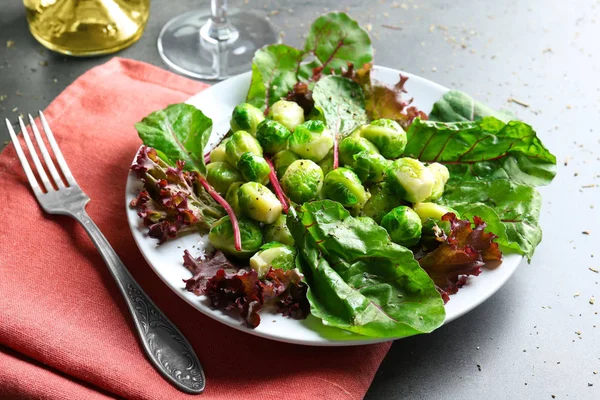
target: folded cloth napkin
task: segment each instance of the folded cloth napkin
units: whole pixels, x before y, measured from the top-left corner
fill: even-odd
[[[135,244],[127,224],[124,201],[125,185],[130,163],[141,143],[133,125],[147,114],[169,104],[183,101],[207,86],[144,63],[114,57],[110,62],[87,72],[66,89],[44,112],[76,180],[91,199],[87,210],[131,272],[157,304],[188,338],[205,368],[207,384],[203,399],[312,399],[363,398],[390,344],[334,348],[299,346],[262,339],[220,324],[191,307],[168,288],[147,265]],[[70,218],[45,214],[35,201],[11,143],[0,155],[0,203],[4,212],[0,227],[0,398],[86,398],[171,399],[188,397],[166,382],[146,359],[135,336],[125,304],[99,254],[80,226]]]

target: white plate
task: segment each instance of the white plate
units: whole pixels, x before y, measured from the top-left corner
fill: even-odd
[[[199,297],[185,290],[182,280],[192,276],[182,264],[183,250],[188,249],[196,257],[208,240],[196,234],[186,235],[158,246],[155,239],[149,238],[135,210],[129,207],[130,202],[141,188],[140,182],[130,172],[126,187],[126,205],[128,220],[133,236],[140,250],[150,266],[169,287],[191,305],[206,315],[232,327],[248,333],[266,338],[290,343],[321,346],[336,346],[359,345],[386,341],[390,339],[374,339],[354,334],[335,328],[324,326],[319,319],[312,316],[302,321],[295,320],[263,310],[261,314],[261,323],[255,330],[244,326],[236,311],[228,313],[210,308],[207,299],[203,296]],[[250,82],[251,73],[247,72],[219,83],[190,98],[187,103],[194,105],[212,119],[214,124],[213,135],[206,149],[212,148],[228,130],[231,112],[236,105],[244,101]],[[497,291],[508,279],[516,269],[523,258],[517,255],[507,255],[500,267],[493,270],[486,269],[477,277],[469,278],[468,282],[446,305],[446,323],[456,319],[479,305]],[[414,105],[423,110],[431,110],[433,104],[449,89],[422,78],[402,72],[410,78],[405,85],[409,95],[414,98]],[[391,85],[397,83],[400,71],[382,67],[374,67],[373,78]]]

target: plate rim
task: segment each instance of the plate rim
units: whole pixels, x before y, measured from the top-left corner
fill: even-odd
[[[140,241],[155,240],[147,236],[147,230],[136,236],[134,229],[140,230],[139,219],[134,211],[132,214],[129,203],[132,195],[131,186],[140,185],[133,171],[129,170],[127,177],[125,192],[125,207],[129,227],[137,247],[146,262],[165,285],[196,310],[216,321],[238,330],[255,336],[286,343],[323,347],[356,346],[399,340],[404,338],[375,338],[354,334],[353,339],[339,340],[324,338],[320,341],[306,341],[291,339],[248,328],[239,320],[232,320],[225,318],[219,318],[220,309],[209,313],[199,307],[198,303],[202,300],[203,296],[196,296],[194,301],[187,296],[183,286],[177,288],[172,285],[157,267],[153,263],[142,247]],[[432,332],[470,312],[493,296],[512,276],[524,259],[521,255],[511,253],[503,257],[502,267],[507,264],[508,272],[492,283],[485,295],[478,298],[450,316],[446,312],[446,317],[442,325]],[[374,65],[373,70],[388,73],[396,73],[408,77],[410,81],[416,81],[434,88],[442,94],[451,89],[422,77],[389,67]],[[187,99],[185,103],[193,105],[197,98],[206,95],[205,91],[212,90],[229,81],[246,79],[250,80],[251,70],[247,72],[231,77],[207,88]],[[135,153],[132,162],[136,159],[137,155],[143,144]],[[510,262],[506,263],[508,257]]]

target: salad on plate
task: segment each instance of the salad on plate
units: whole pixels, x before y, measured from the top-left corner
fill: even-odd
[[[387,85],[372,79],[373,53],[368,34],[345,13],[331,13],[318,18],[311,26],[303,50],[277,43],[258,50],[253,61],[251,82],[245,101],[231,111],[230,129],[219,144],[205,153],[214,122],[200,110],[190,104],[174,104],[147,116],[135,126],[143,143],[131,168],[144,187],[131,202],[151,237],[160,244],[186,234],[206,235],[212,249],[195,258],[188,249],[182,250],[182,265],[190,271],[182,285],[189,291],[207,298],[214,309],[238,310],[242,323],[253,328],[261,323],[261,310],[268,308],[289,318],[304,319],[311,313],[325,324],[368,337],[394,339],[433,331],[445,322],[445,305],[459,289],[488,266],[498,267],[506,253],[520,254],[530,259],[542,238],[538,220],[542,199],[534,187],[551,183],[557,159],[541,143],[532,127],[505,112],[495,111],[459,91],[447,91],[428,114],[414,106],[405,89],[406,76],[400,75],[396,85]]]

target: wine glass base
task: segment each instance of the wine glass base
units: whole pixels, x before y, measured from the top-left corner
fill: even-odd
[[[230,40],[218,42],[201,39],[200,30],[211,17],[210,9],[206,10],[194,10],[176,17],[166,23],[160,32],[157,45],[160,56],[171,68],[180,73],[194,78],[210,80],[221,80],[250,70],[255,51],[266,45],[277,42],[277,35],[275,29],[265,17],[248,11],[232,10],[228,13],[228,20],[237,32]]]

